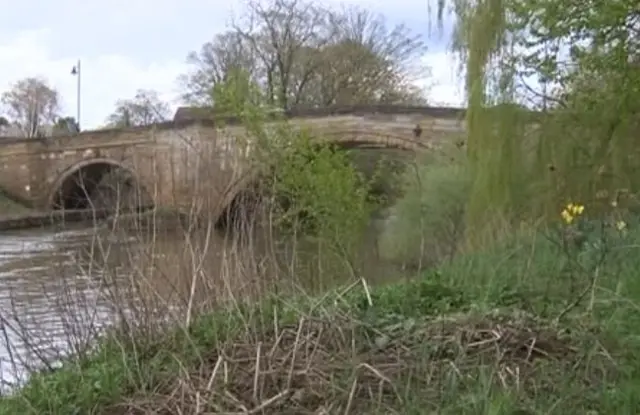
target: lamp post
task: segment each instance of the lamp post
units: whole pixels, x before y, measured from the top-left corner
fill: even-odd
[[[77,77],[77,107],[76,122],[78,131],[80,131],[81,104],[81,62],[82,61],[78,60],[76,65],[71,69],[71,74]]]

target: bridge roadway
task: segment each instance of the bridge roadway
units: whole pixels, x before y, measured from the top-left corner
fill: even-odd
[[[0,138],[0,187],[9,197],[43,212],[64,209],[81,209],[106,206],[115,189],[112,183],[118,183],[117,197],[132,203],[181,209],[205,209],[221,213],[243,187],[250,176],[250,167],[247,163],[250,145],[245,128],[235,119],[228,117],[217,117],[210,111],[186,107],[178,109],[172,121],[149,126],[85,131],[74,135],[33,139]],[[317,140],[329,140],[345,147],[395,148],[415,152],[436,147],[445,140],[460,136],[464,129],[464,110],[455,108],[381,106],[295,110],[284,114],[295,127],[308,127]]]

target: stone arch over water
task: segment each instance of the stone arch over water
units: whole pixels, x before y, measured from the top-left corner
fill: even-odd
[[[433,144],[419,138],[412,132],[410,137],[399,135],[384,134],[374,130],[350,129],[341,129],[333,131],[323,131],[316,137],[312,137],[312,143],[333,145],[339,150],[377,150],[382,151],[391,149],[409,152],[415,154],[433,150]],[[230,212],[236,206],[242,204],[240,200],[244,195],[246,190],[255,183],[259,172],[253,168],[249,168],[239,177],[235,178],[221,198],[220,209],[217,219],[219,221],[225,217],[231,217]]]
[[[133,170],[116,161],[108,159],[85,160],[70,167],[61,174],[53,183],[47,201],[47,207],[51,210],[94,209],[105,209],[112,210],[125,208],[133,210],[153,205],[150,195]]]

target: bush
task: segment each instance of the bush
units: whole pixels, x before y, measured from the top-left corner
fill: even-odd
[[[370,184],[354,165],[348,151],[312,133],[308,128],[301,128],[289,122],[277,111],[260,102],[260,98],[253,95],[247,76],[239,75],[216,87],[214,100],[240,119],[251,140],[251,163],[253,170],[252,202],[249,215],[238,214],[248,208],[240,201],[231,206],[234,216],[247,218],[246,223],[254,220],[263,221],[257,226],[235,223],[245,229],[260,229],[265,231],[270,249],[278,261],[277,267],[285,267],[298,283],[303,281],[306,288],[321,289],[343,278],[345,273],[350,279],[357,271],[355,267],[375,203],[370,196]],[[259,205],[262,211],[256,214],[250,211]],[[303,269],[307,264],[314,264],[312,269]]]
[[[314,236],[344,249],[356,243],[368,223],[371,208],[368,195],[368,185],[357,172],[346,153],[328,144],[314,142],[309,134],[302,132],[291,132],[287,146],[272,151],[270,158],[272,164],[271,175],[266,178],[265,187],[274,190],[274,197],[285,202],[283,208],[277,211],[277,223],[281,229]]]
[[[470,186],[470,179],[465,165],[458,160],[432,158],[430,160],[406,172],[404,193],[395,206],[382,234],[380,251],[387,259],[401,262],[410,266],[430,266],[451,258],[457,251],[464,233],[464,212]]]

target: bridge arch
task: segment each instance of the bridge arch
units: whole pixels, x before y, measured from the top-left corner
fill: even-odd
[[[316,136],[312,136],[311,141],[320,144],[325,143],[334,144],[343,149],[356,149],[360,148],[375,149],[395,149],[408,151],[416,154],[436,149],[434,144],[429,142],[424,139],[416,138],[412,129],[407,129],[409,137],[398,134],[379,133],[374,130],[350,129],[324,131]],[[256,167],[249,167],[241,176],[237,177],[227,188],[222,197],[221,203],[219,205],[218,219],[220,219],[234,203],[238,197],[249,186],[255,181],[259,172]]]
[[[151,198],[147,188],[143,185],[141,180],[133,170],[119,162],[108,158],[93,158],[76,163],[62,172],[52,184],[46,202],[46,206],[49,210],[104,208],[108,209],[120,207],[123,201],[137,204],[132,208],[146,207],[151,204]]]

